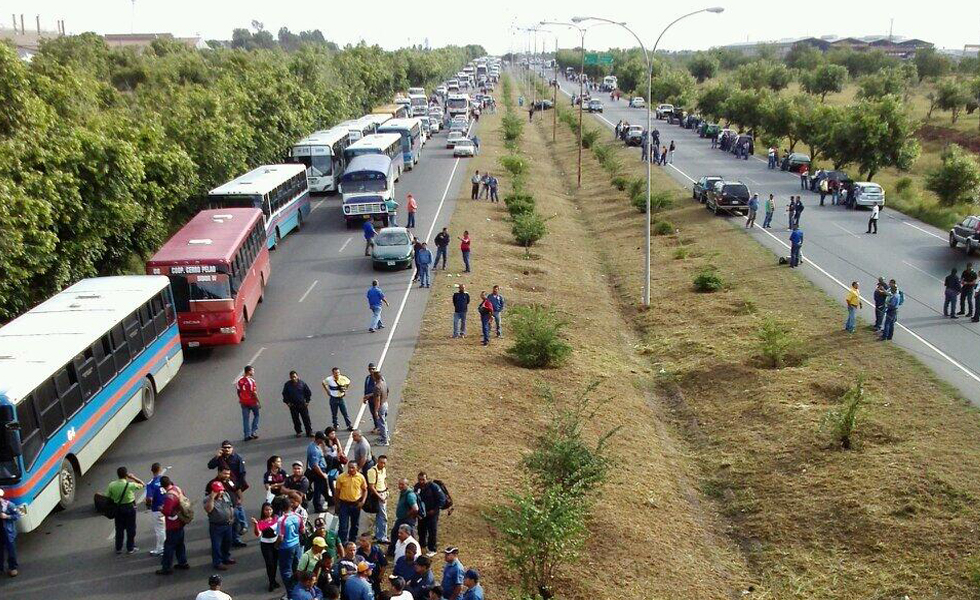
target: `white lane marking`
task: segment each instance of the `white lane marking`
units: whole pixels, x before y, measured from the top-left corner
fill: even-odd
[[[948,241],[948,239],[944,237],[931,232],[908,221],[900,220],[900,222],[906,225],[938,239],[945,241]]]
[[[305,292],[300,298],[298,301],[300,303],[304,302],[304,301],[318,283],[318,280],[314,280],[309,287]]]
[[[688,175],[683,171],[675,166],[671,163],[668,163],[667,167],[668,166],[672,168],[683,176],[687,179],[692,183],[696,182],[697,181]]]
[[[411,280],[409,280],[394,320],[389,331],[389,334],[376,365],[378,370],[382,369],[394,335],[401,318],[408,299],[414,287]],[[445,188],[426,236],[423,241],[428,241],[431,237],[457,171],[461,158],[456,158]],[[366,403],[362,403],[352,425],[355,429],[359,428],[366,409]],[[352,434],[345,443],[345,454],[349,453],[353,442]],[[467,135],[469,135],[472,125],[467,131]],[[392,434],[389,430],[389,443]],[[414,270],[411,274],[414,279]]]
[[[260,347],[256,352],[250,359],[246,364],[249,365],[254,365],[259,356],[266,350],[266,347]],[[237,374],[232,380],[233,384],[238,382],[237,381],[241,378],[242,374]]]
[[[919,272],[933,279],[938,282],[942,283],[943,280],[923,270],[908,262],[903,260],[902,263]]]
[[[344,243],[340,248],[338,252],[342,253],[347,246],[352,240],[354,236],[350,236]]]
[[[310,213],[311,214],[319,208],[325,203],[325,200],[321,200],[317,202],[311,210]]]
[[[842,231],[856,238],[859,238],[859,236],[847,229],[843,227],[836,223],[832,223],[833,225]]]

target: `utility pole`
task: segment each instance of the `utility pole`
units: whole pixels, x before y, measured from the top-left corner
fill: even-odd
[[[135,10],[136,0],[131,0],[131,34],[135,33],[134,32],[135,22]]]
[[[552,113],[553,115],[553,144],[556,140],[557,114],[558,108],[557,96],[558,82],[558,64],[557,60],[558,52],[558,38],[556,34],[555,40],[554,69],[553,101]]]

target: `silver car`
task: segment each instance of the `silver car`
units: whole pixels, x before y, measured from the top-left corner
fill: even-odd
[[[885,200],[884,192],[880,185],[872,182],[857,182],[853,184],[854,186],[854,205],[870,207],[876,205],[883,207]]]

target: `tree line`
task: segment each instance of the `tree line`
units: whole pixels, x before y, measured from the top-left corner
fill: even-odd
[[[9,319],[80,278],[140,271],[141,261],[201,206],[207,191],[260,164],[282,162],[290,143],[309,133],[361,115],[410,86],[431,86],[485,51],[477,46],[388,51],[363,44],[340,49],[308,32],[304,43],[247,50],[219,47],[196,51],[172,40],[156,40],[148,48],[109,48],[102,38],[92,33],[46,41],[29,64],[19,59],[11,46],[0,44],[0,322]]]

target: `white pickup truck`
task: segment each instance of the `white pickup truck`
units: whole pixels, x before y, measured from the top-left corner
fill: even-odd
[[[659,104],[656,109],[656,119],[665,119],[669,114],[673,112],[674,108],[673,104],[668,104]]]

